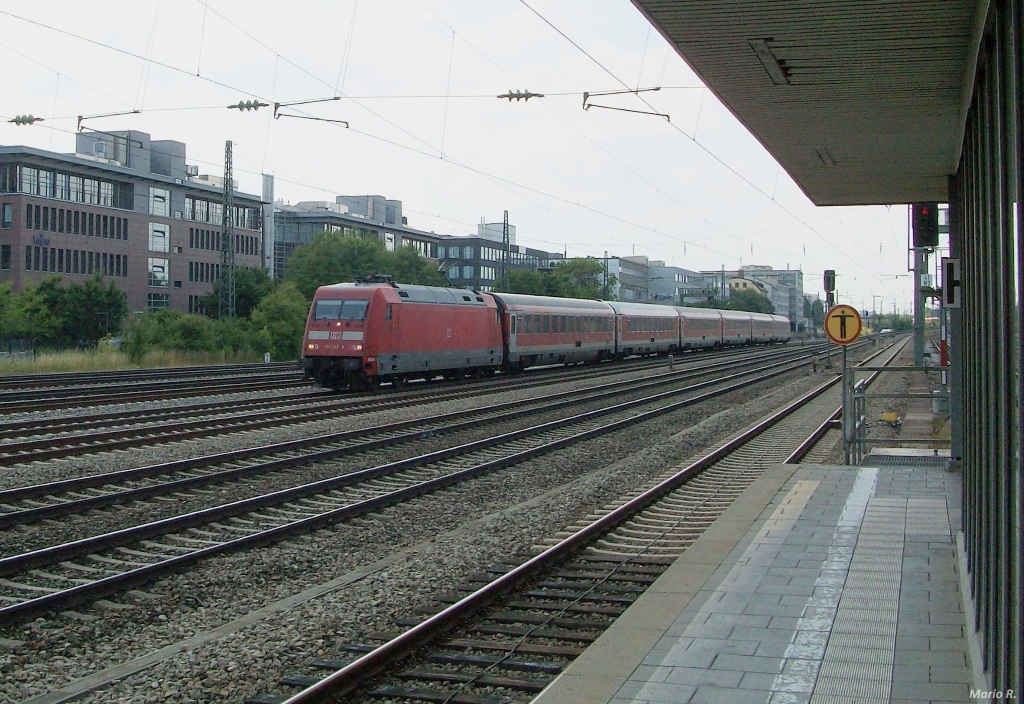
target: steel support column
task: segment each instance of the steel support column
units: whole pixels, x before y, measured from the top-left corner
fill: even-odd
[[[1024,336],[1020,312],[1024,250],[1020,209],[1022,190],[1020,172],[1024,123],[1021,113],[1024,64],[1022,57],[1022,0],[992,2],[979,56],[958,173],[950,182],[951,254],[962,258],[964,309],[952,316],[954,448],[961,439],[964,498],[963,528],[975,608],[974,621],[981,638],[984,663],[993,690],[1019,692],[1024,682],[1022,667],[1021,597],[1023,586],[1021,549],[1022,438],[1024,430],[1020,409],[1022,395],[1021,352]]]

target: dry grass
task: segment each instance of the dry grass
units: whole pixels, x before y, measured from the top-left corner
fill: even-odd
[[[218,364],[262,361],[254,357],[221,353],[161,351],[153,351],[147,354],[138,365],[134,364],[116,348],[102,344],[97,350],[48,352],[37,354],[34,360],[20,359],[5,360],[0,357],[0,376],[34,373],[75,372],[146,368],[196,366]]]

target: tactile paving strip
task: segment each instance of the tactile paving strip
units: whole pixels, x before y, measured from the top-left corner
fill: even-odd
[[[889,701],[895,647],[904,539],[907,525],[907,499],[873,497],[868,502],[850,565],[846,586],[841,595],[835,621],[811,699],[811,704],[836,704],[847,702]]]

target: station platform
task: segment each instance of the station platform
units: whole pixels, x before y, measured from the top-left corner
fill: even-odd
[[[872,466],[782,465],[769,469],[576,661],[534,700],[537,704],[663,704],[854,704],[968,702],[973,680],[967,622],[963,607],[956,536],[960,521],[960,475],[946,470],[946,460],[928,451],[906,451],[871,457]]]

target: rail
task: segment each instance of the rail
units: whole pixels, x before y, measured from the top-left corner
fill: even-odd
[[[283,704],[310,704],[335,700],[351,692],[367,679],[381,672],[392,663],[406,657],[496,600],[510,593],[519,585],[563,560],[578,550],[627,521],[766,431],[840,382],[837,377],[820,385],[721,446],[580,530],[408,630],[284,701]],[[887,350],[880,350],[875,356],[880,355]]]

